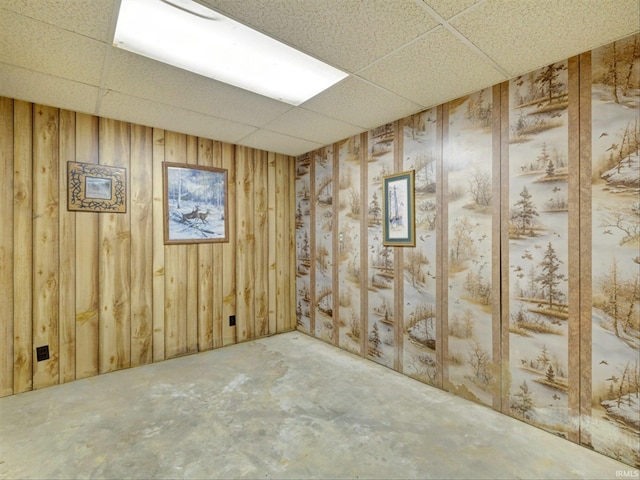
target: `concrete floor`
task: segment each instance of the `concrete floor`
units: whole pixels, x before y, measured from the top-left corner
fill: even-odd
[[[293,332],[217,350],[0,399],[0,478],[106,478],[113,479],[138,478],[379,479],[478,479],[527,478],[531,479],[616,478],[616,472],[636,472],[628,466],[513,419],[428,386],[299,333]]]

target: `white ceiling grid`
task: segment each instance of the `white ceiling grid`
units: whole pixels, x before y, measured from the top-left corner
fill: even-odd
[[[640,31],[640,0],[201,0],[197,1],[349,73],[346,79],[299,106],[295,107],[111,47],[120,0],[0,0],[0,95],[106,117],[161,128],[290,155],[298,155],[489,86],[624,37]]]

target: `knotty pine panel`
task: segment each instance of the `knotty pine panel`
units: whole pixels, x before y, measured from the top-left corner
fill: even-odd
[[[13,164],[13,103],[10,99],[0,98],[0,167],[4,173],[0,186],[0,202],[7,207],[0,210],[0,223],[3,227],[0,233],[0,304],[8,307],[0,309],[0,396],[5,396],[13,393],[13,365],[14,361],[13,348],[13,243],[14,213],[12,180]]]
[[[33,251],[32,247],[33,229],[32,215],[33,207],[33,196],[32,173],[33,169],[32,154],[33,109],[31,104],[16,100],[14,104],[13,181],[13,202],[9,202],[4,205],[13,205],[13,263],[14,267],[13,288],[13,318],[24,319],[26,321],[14,322],[13,329],[13,357],[14,361],[13,382],[13,393],[25,392],[32,389],[33,367],[32,343],[33,281]],[[6,303],[9,312],[11,303]],[[11,178],[8,174],[4,178]]]
[[[59,379],[58,296],[58,269],[59,239],[58,226],[59,208],[58,199],[59,177],[58,170],[59,114],[58,109],[40,105],[34,105],[33,138],[33,298],[33,350],[34,356],[38,347],[48,346],[49,358],[41,361],[33,361],[33,385],[35,389],[57,384]]]
[[[295,266],[293,244],[293,158],[224,143],[0,97],[0,163],[9,174],[2,177],[3,206],[0,215],[3,227],[0,233],[0,279],[2,307],[0,323],[0,397],[200,351],[293,329],[293,290],[291,269]],[[164,245],[163,229],[164,219],[162,168],[163,161],[217,166],[228,170],[229,243],[195,245]],[[127,169],[127,212],[123,214],[67,211],[67,161],[119,166]],[[36,362],[36,347],[48,346],[50,359]],[[241,336],[228,321],[234,315],[244,323]],[[244,226],[236,220],[238,203],[241,209]],[[236,183],[236,165],[240,163],[241,185]],[[261,319],[256,321],[254,311],[260,312]]]

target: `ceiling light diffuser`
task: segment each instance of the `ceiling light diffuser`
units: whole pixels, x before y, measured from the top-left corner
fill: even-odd
[[[262,95],[293,105],[299,105],[343,79],[347,74],[312,57],[191,0],[121,0],[121,4],[114,39],[114,46]]]

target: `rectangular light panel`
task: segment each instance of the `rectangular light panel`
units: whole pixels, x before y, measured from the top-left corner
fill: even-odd
[[[191,0],[122,0],[114,38],[114,46],[262,95],[293,105],[298,105],[313,97],[346,77],[345,73]]]

